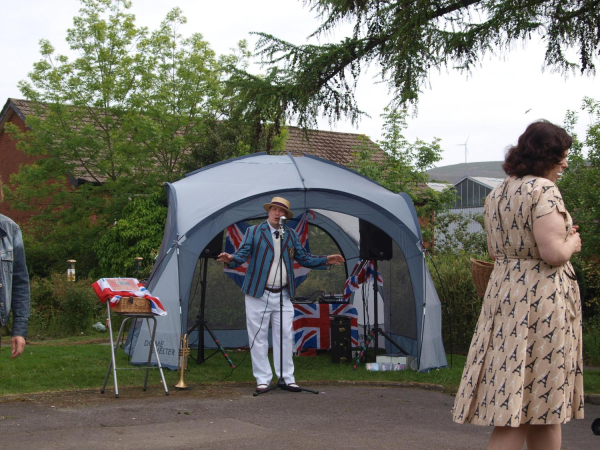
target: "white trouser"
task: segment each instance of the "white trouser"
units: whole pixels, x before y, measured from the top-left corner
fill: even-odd
[[[245,297],[247,327],[252,360],[253,374],[257,381],[257,385],[264,384],[269,385],[273,377],[268,355],[269,344],[268,335],[269,322],[271,320],[273,348],[273,359],[276,375],[280,378],[280,293],[273,293],[265,290],[262,297],[258,298],[247,295]],[[288,288],[283,289],[283,379],[287,385],[295,382],[293,360],[292,356],[293,352],[293,332],[292,325],[294,313],[293,306],[289,298]]]

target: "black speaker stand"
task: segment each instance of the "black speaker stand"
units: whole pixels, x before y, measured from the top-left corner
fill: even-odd
[[[206,321],[199,316],[198,315],[195,323],[188,331],[188,336],[194,329],[198,329],[199,336],[198,339],[198,351],[196,359],[191,356],[190,357],[195,360],[197,364],[201,364],[220,351],[228,363],[234,370],[236,367],[225,350],[221,345],[215,334],[213,332],[208,326]],[[205,348],[204,329],[208,332],[217,346],[217,350],[207,357],[206,358],[204,352]]]

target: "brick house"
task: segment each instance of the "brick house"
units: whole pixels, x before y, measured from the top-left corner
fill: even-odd
[[[28,130],[25,122],[27,115],[31,113],[30,103],[22,100],[9,99],[0,113],[0,175],[4,184],[10,186],[10,176],[18,172],[20,166],[30,164],[39,158],[27,156],[21,151],[16,148],[16,142],[9,137],[5,130],[5,124],[10,123],[15,125],[22,131]],[[33,214],[31,211],[20,211],[11,209],[9,203],[5,200],[0,206],[0,213],[8,216],[18,223],[26,222],[29,217]]]

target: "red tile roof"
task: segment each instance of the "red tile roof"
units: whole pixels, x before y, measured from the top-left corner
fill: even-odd
[[[305,130],[295,127],[287,127],[288,137],[285,143],[285,151],[290,152],[294,156],[301,156],[304,154],[309,154],[338,163],[342,165],[349,166],[353,158],[353,153],[359,151],[360,147],[366,145],[370,148],[379,151],[375,156],[377,160],[382,160],[384,156],[383,152],[365,135],[349,133],[344,133],[318,130]]]
[[[350,166],[355,152],[359,151],[360,147],[365,145],[377,152],[373,158],[377,160],[384,160],[384,154],[377,145],[364,135],[359,134],[317,130],[304,130],[299,127],[286,127],[287,135],[285,142],[284,150],[295,156],[301,156],[305,154],[310,154],[346,166]],[[30,101],[17,99],[9,98],[0,114],[0,131],[2,131],[4,119],[8,119],[13,112],[19,114],[24,121],[29,114],[35,114]],[[75,169],[73,174],[77,179],[93,182],[102,181],[103,177],[92,177],[81,168],[80,170]]]

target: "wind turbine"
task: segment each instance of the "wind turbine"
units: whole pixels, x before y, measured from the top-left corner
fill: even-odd
[[[464,143],[462,144],[456,144],[456,146],[464,146],[465,152],[465,163],[467,163],[467,157],[468,151],[467,144],[468,140],[470,137],[470,135],[468,135],[468,136]]]

